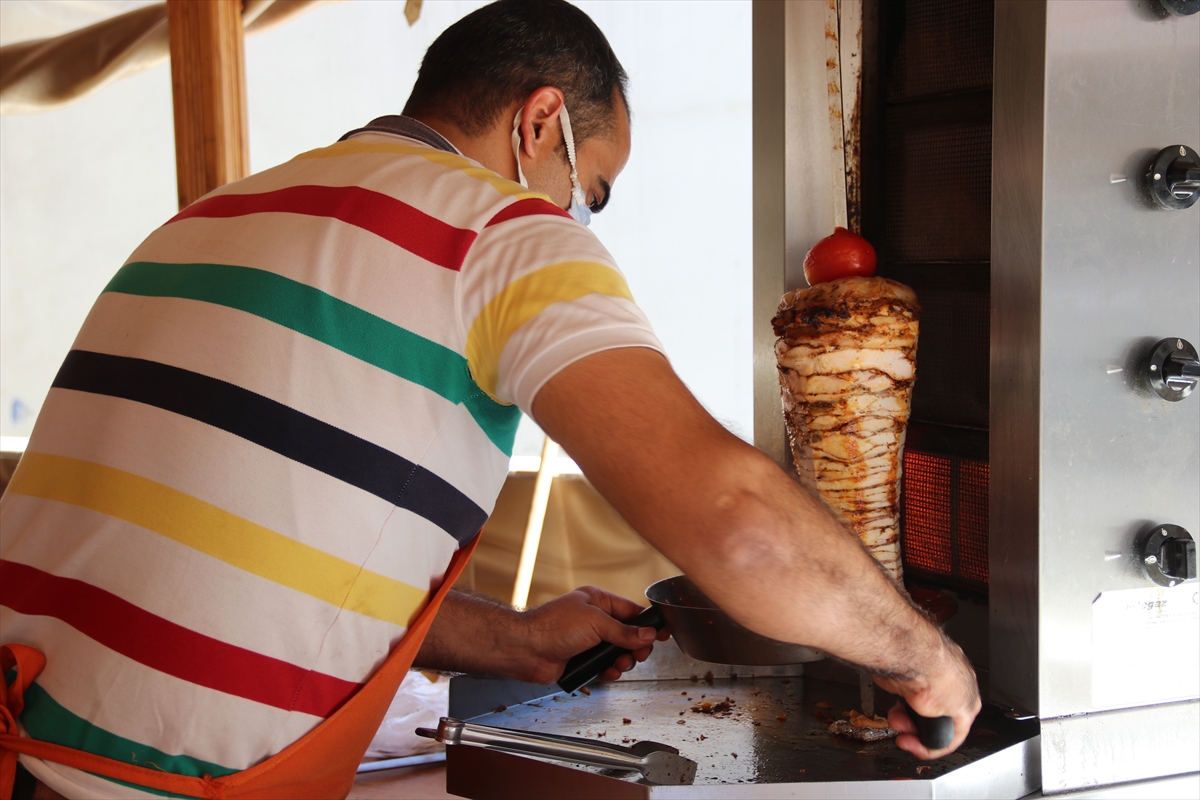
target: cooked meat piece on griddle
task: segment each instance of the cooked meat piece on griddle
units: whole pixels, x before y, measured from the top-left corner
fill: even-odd
[[[791,292],[784,296],[773,322],[784,412],[793,456],[800,480],[817,491],[896,580],[902,580],[899,539],[899,487],[904,439],[911,401],[920,310],[915,293],[907,286],[881,277],[848,277]]]
[[[862,741],[870,742],[893,738],[898,735],[897,731],[889,727],[878,728],[868,727],[854,727],[849,720],[838,720],[829,725],[829,731],[833,734]]]

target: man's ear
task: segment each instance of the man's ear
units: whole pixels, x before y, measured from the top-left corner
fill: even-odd
[[[562,138],[559,114],[565,101],[562,91],[556,87],[544,86],[535,90],[527,99],[523,108],[521,127],[523,150],[528,157],[536,160],[546,149],[555,150]]]

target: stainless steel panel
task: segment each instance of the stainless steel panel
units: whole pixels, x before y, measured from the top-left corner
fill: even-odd
[[[953,771],[935,780],[934,794],[936,798],[961,798],[965,800],[972,798],[1022,797],[1028,793],[1030,788],[1041,785],[1040,735],[1005,749],[992,756]]]
[[[784,233],[785,237],[784,292],[807,285],[803,275],[803,260],[808,251],[816,242],[832,233],[837,220],[845,220],[845,179],[843,167],[833,168],[835,144],[830,122],[829,77],[827,62],[827,3],[804,0],[790,0],[784,4],[785,148],[783,163],[786,177]],[[839,218],[837,211],[838,203],[843,207]],[[842,143],[837,141],[836,148],[840,151]],[[844,164],[839,155],[836,164]]]
[[[991,695],[996,701],[1028,713],[1038,710],[1039,562],[1038,506],[1040,433],[1040,348],[1042,207],[1046,8],[1043,0],[998,0],[996,7],[994,81],[991,265],[990,470],[989,608],[991,617]]]
[[[1049,796],[1061,800],[1142,800],[1146,798],[1155,798],[1159,800],[1193,800],[1200,795],[1200,772],[1191,774],[1167,777],[1090,789],[1058,793]],[[1040,791],[1023,799],[1025,800],[1040,800],[1048,795]]]
[[[992,483],[991,575],[993,696],[1046,718],[1103,710],[1092,698],[1092,603],[1101,592],[1148,586],[1132,557],[1132,538],[1147,522],[1170,522],[1200,531],[1200,402],[1167,403],[1134,390],[1131,367],[1143,348],[1165,336],[1200,339],[1200,207],[1174,213],[1153,209],[1140,197],[1138,175],[1152,152],[1171,144],[1200,142],[1200,18],[1151,15],[1149,3],[1079,0],[1039,2],[1003,0],[997,4],[993,178]],[[1163,650],[1163,672],[1146,680],[1170,680],[1171,651]],[[1058,768],[1043,764],[1048,786]],[[1178,646],[1196,648],[1200,642],[1185,639]]]
[[[1090,714],[1042,721],[1041,730],[1042,791],[1047,794],[1132,781],[1163,775],[1194,773],[1200,769],[1200,703],[1188,702]],[[1137,795],[1144,797],[1164,796],[1152,793]]]
[[[753,297],[754,443],[783,466],[788,458],[774,350],[775,337],[770,324],[783,293],[803,285],[802,262],[809,248],[833,230],[835,186],[830,156],[832,144],[829,122],[825,30],[825,3],[808,0],[755,0],[753,7],[753,126],[754,278]]]
[[[753,277],[752,310],[754,441],[756,447],[783,465],[786,458],[785,432],[773,348],[775,338],[770,321],[784,289],[785,251],[785,173],[782,167],[785,156],[785,4],[768,0],[755,0],[752,12],[752,54],[753,240]]]
[[[1045,718],[1101,708],[1092,699],[1092,603],[1099,592],[1147,586],[1130,552],[1133,536],[1149,522],[1172,522],[1200,534],[1200,402],[1170,403],[1132,391],[1127,373],[1132,357],[1157,339],[1173,336],[1200,341],[1200,207],[1174,212],[1151,208],[1141,199],[1137,177],[1151,154],[1170,144],[1200,144],[1200,16],[1147,19],[1132,2],[1053,0],[1047,8],[1041,347],[1042,374],[1041,540],[1040,715]],[[1177,647],[1200,648],[1200,627]],[[1171,680],[1167,670],[1146,680]],[[1111,183],[1113,174],[1128,176],[1124,182]],[[1171,663],[1169,651],[1163,653],[1163,667]]]

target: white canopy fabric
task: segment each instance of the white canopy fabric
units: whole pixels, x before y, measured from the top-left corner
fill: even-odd
[[[4,25],[7,30],[61,28],[65,21],[93,19],[120,6],[133,6],[132,10],[56,36],[11,42],[0,47],[0,114],[28,114],[51,110],[73,102],[111,82],[143,72],[169,59],[166,2],[147,4],[132,2],[121,4],[108,0],[57,4],[58,19],[48,18],[45,10],[49,5],[40,0],[35,3],[5,3]],[[243,0],[243,18],[246,34],[255,34],[274,27],[314,7],[339,0]],[[408,0],[406,15],[411,26],[420,10],[420,0]]]

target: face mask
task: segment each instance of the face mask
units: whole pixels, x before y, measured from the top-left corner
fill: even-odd
[[[561,108],[559,115],[571,171],[570,178],[572,185],[571,201],[568,211],[571,217],[585,226],[590,225],[591,211],[587,204],[577,173],[575,146],[569,116],[564,104]],[[511,136],[514,155],[516,158],[519,183],[525,188],[529,187],[521,166],[520,157],[520,125],[523,112],[517,111]]]

